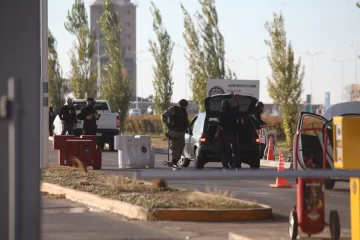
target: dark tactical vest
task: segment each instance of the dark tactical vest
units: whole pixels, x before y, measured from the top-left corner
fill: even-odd
[[[168,128],[172,130],[185,131],[187,127],[188,118],[188,115],[186,109],[178,106],[174,106],[175,113],[170,120],[170,128]]]

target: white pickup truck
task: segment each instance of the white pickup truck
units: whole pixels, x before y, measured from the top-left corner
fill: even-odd
[[[112,113],[110,106],[106,100],[95,100],[95,104],[94,107],[101,116],[99,120],[97,120],[97,144],[103,149],[106,143],[108,143],[110,151],[114,151],[114,136],[119,135],[120,131],[120,116],[116,113]],[[81,109],[86,106],[86,99],[73,99],[73,105],[75,108],[77,114],[79,114]],[[54,121],[53,126],[54,124],[54,135],[61,135],[62,129],[62,125],[58,115]],[[83,122],[79,120],[74,130],[76,135],[81,135],[82,133]]]

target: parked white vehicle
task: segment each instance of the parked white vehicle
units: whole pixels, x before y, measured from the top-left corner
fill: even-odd
[[[108,143],[110,151],[114,151],[114,136],[119,135],[120,131],[120,116],[116,113],[112,113],[110,106],[106,100],[95,100],[95,103],[94,107],[101,116],[99,120],[97,120],[97,131],[96,135],[98,136],[97,144],[103,149],[106,143]],[[53,125],[54,135],[61,135],[63,126],[59,117],[60,116],[56,116]],[[73,105],[76,111],[76,114],[79,114],[81,109],[86,106],[86,99],[73,99]],[[83,122],[77,119],[78,123],[74,129],[76,135],[81,135],[82,133]]]
[[[308,120],[314,123],[314,127],[326,128],[328,137],[326,153],[327,167],[329,169],[334,169],[333,154],[333,118],[336,116],[356,116],[360,117],[360,101],[354,101],[350,102],[346,102],[333,105],[326,110],[323,116],[317,114],[306,112],[301,112],[298,120],[297,131],[305,127],[304,119],[310,119]],[[298,170],[307,170],[305,163],[305,158],[311,158],[313,162],[322,167],[322,156],[324,145],[324,136],[323,132],[309,133],[311,132],[306,132],[299,134],[298,151],[296,153],[296,139],[294,136],[293,147],[293,160],[298,159]],[[325,189],[332,189],[335,185],[336,181],[349,181],[349,179],[344,179],[333,178],[325,180]]]
[[[141,114],[141,110],[139,109],[130,109],[129,112],[129,116],[140,116]]]

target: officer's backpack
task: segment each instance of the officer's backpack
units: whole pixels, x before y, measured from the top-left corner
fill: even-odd
[[[174,106],[175,113],[170,120],[170,127],[173,129],[182,130],[180,131],[185,131],[186,127],[187,127],[188,115],[186,109],[178,106]]]

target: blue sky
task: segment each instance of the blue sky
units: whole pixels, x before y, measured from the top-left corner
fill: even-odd
[[[355,5],[357,0],[217,0],[216,4],[218,12],[220,27],[225,39],[226,58],[232,70],[236,72],[238,79],[256,79],[256,62],[248,57],[252,56],[259,58],[267,56],[269,50],[263,41],[269,37],[264,27],[265,21],[272,20],[273,12],[279,13],[281,9],[285,18],[287,37],[293,44],[296,57],[300,56],[305,67],[304,89],[303,100],[306,93],[310,93],[312,76],[311,58],[304,53],[324,52],[314,58],[313,95],[313,103],[324,103],[324,92],[329,91],[331,95],[331,104],[341,101],[341,64],[332,60],[335,58],[340,60],[353,59],[344,64],[343,85],[344,87],[355,82],[356,70],[356,47],[351,47],[352,44],[357,46],[360,54],[360,10]],[[74,39],[64,28],[64,23],[68,9],[72,6],[73,0],[49,0],[49,27],[58,42],[57,49],[59,53],[60,63],[66,76],[69,71],[69,50],[72,46]],[[174,42],[185,47],[182,35],[183,31],[183,17],[180,7],[181,1],[192,14],[200,8],[197,0],[153,0],[160,10],[164,19],[164,23]],[[149,9],[151,0],[136,0],[137,5],[137,52],[147,51],[149,47],[148,40],[155,37],[152,30],[152,17]],[[187,64],[182,48],[176,47],[173,54],[174,66],[173,70],[174,92],[173,100],[191,96],[190,89],[186,91],[187,81],[185,72]],[[152,55],[148,52],[144,52],[138,55],[138,95],[146,97],[153,92],[152,79]],[[267,95],[267,77],[271,76],[271,70],[265,58],[258,62],[258,78],[260,82],[260,99],[266,103],[271,103],[272,99]],[[89,12],[89,1],[85,1]],[[357,81],[360,83],[360,76]]]

